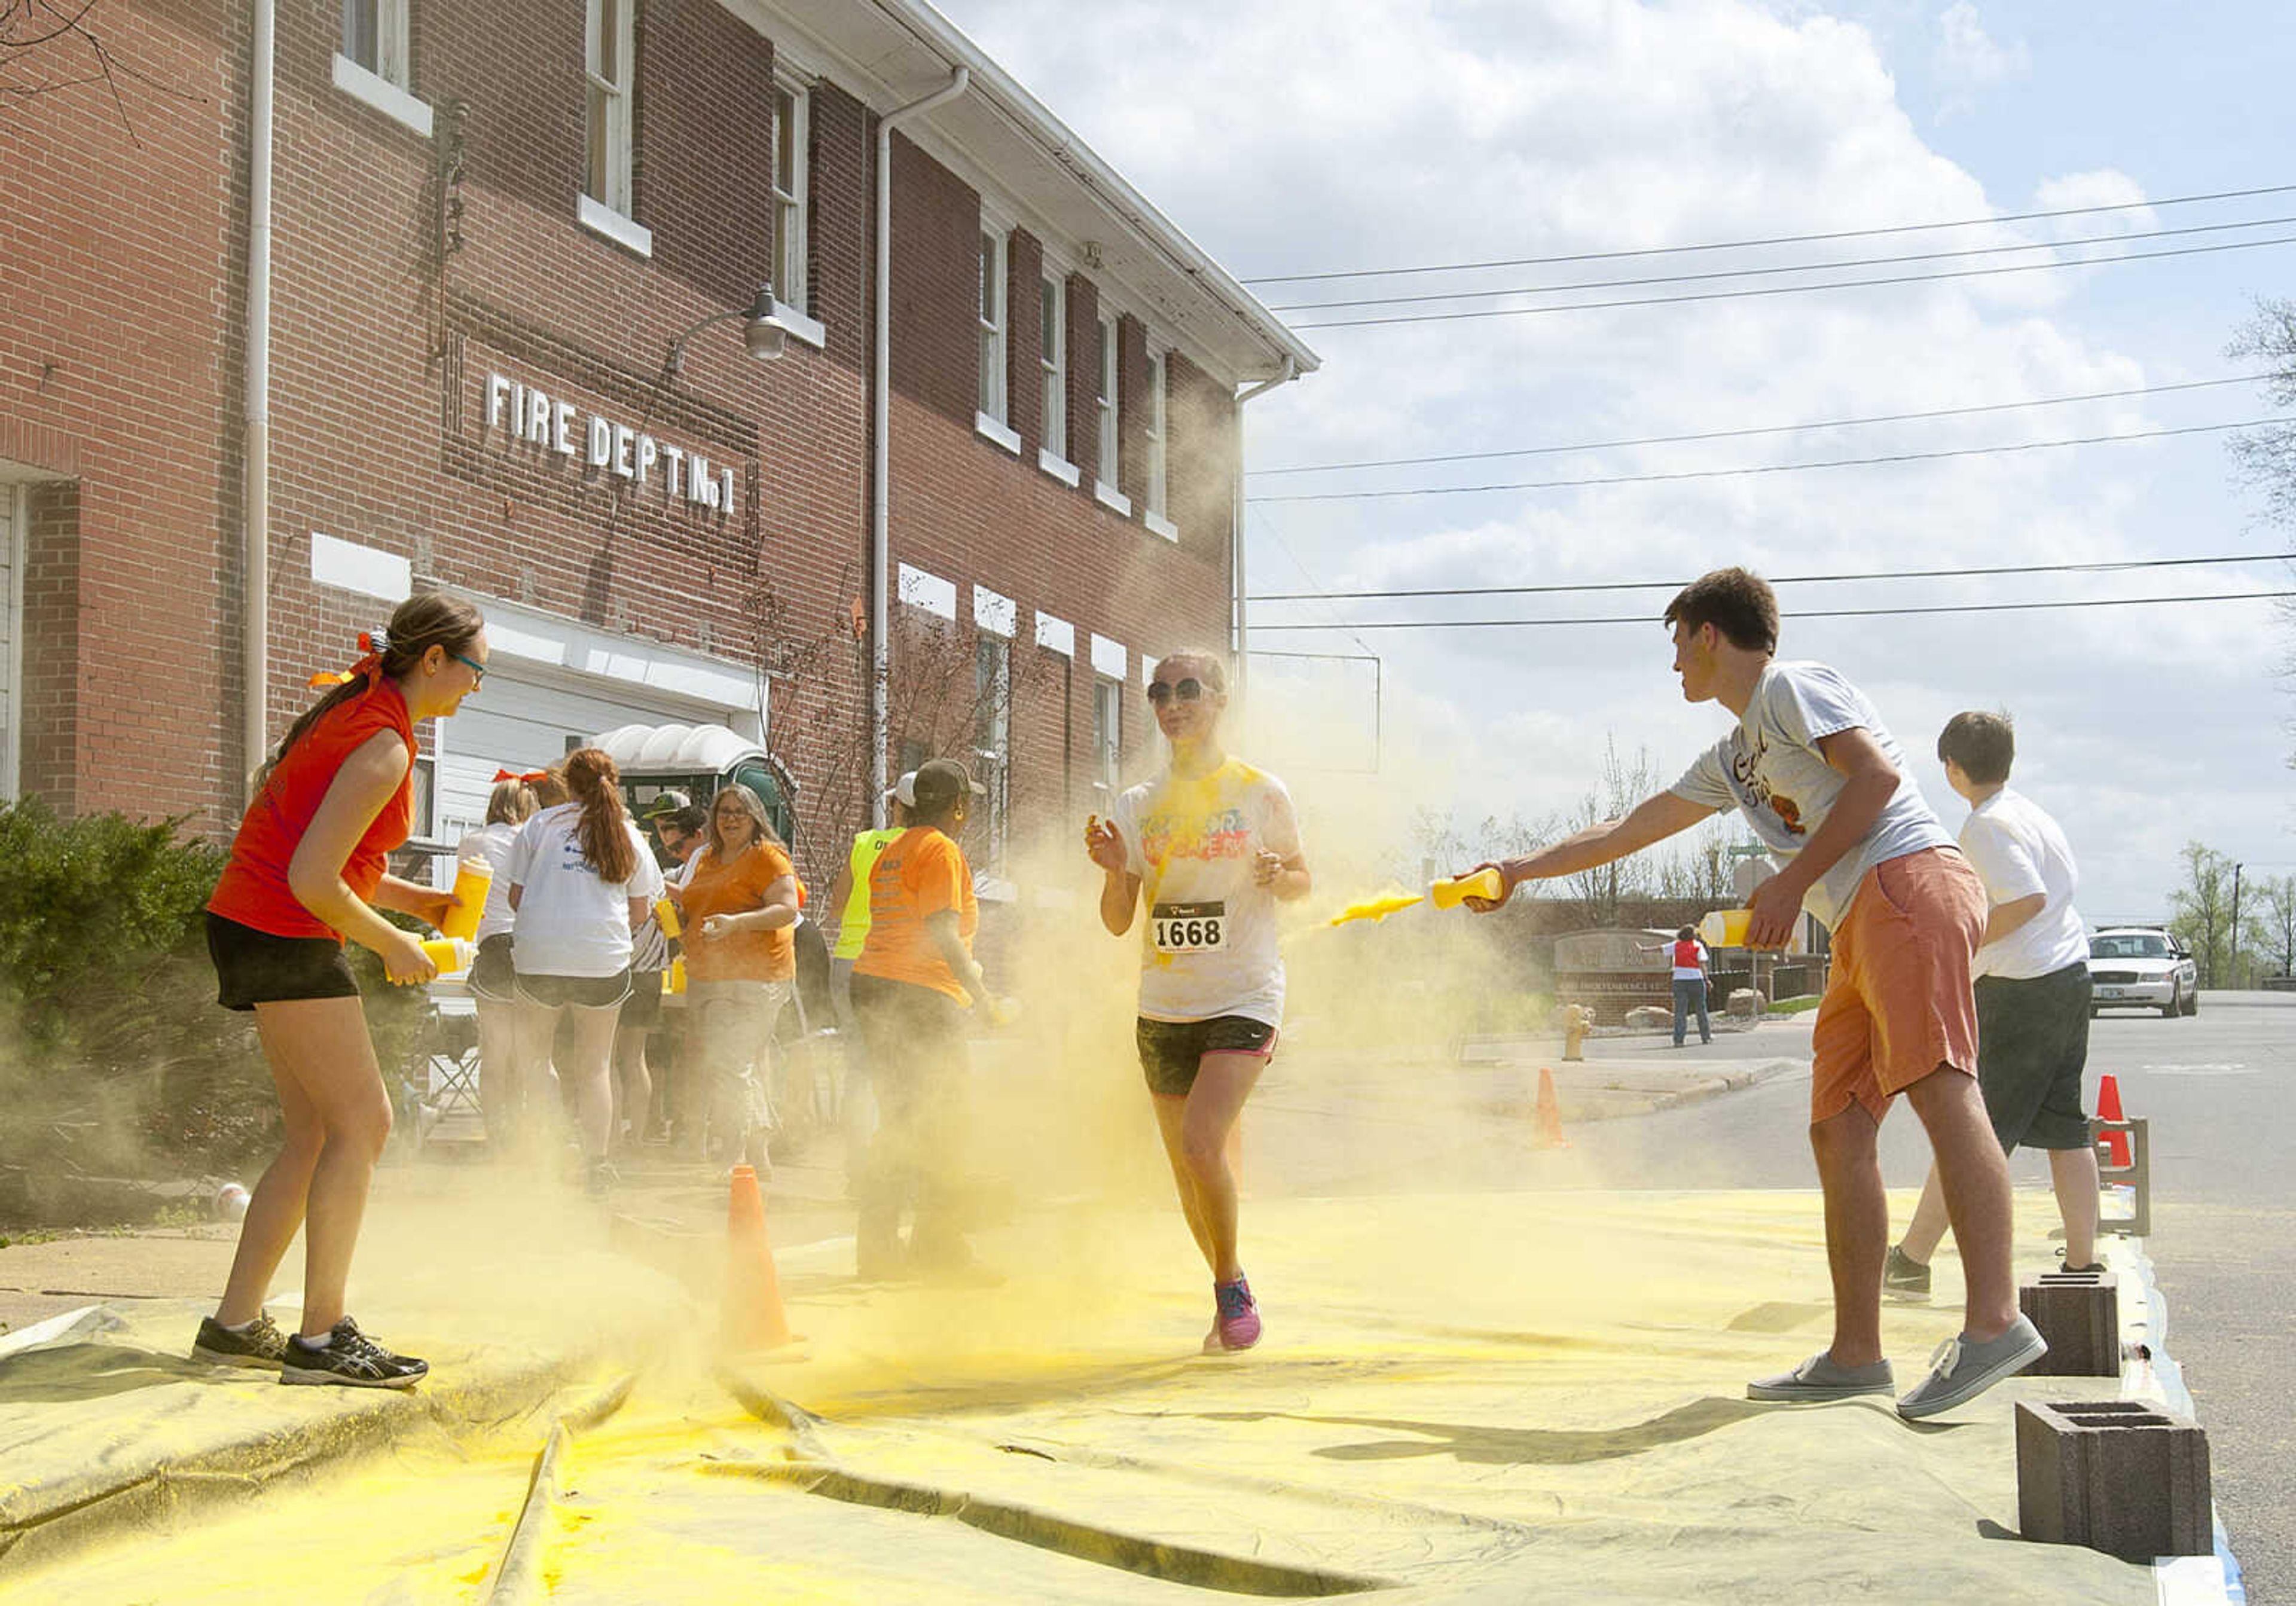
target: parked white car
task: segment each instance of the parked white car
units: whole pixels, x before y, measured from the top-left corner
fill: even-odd
[[[2092,1017],[2108,1008],[2157,1008],[2164,1017],[2197,1014],[2197,967],[2193,958],[2171,932],[2153,927],[2117,927],[2100,930],[2091,937],[2089,967],[2092,983]]]

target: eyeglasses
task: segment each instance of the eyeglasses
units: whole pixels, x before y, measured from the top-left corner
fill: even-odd
[[[462,653],[449,651],[448,656],[471,669],[474,674],[479,684],[482,684],[488,671],[487,665],[473,660]]]
[[[1204,695],[1204,688],[1197,679],[1189,676],[1176,683],[1152,682],[1147,686],[1145,694],[1151,704],[1160,708],[1175,698],[1183,702],[1195,702]]]

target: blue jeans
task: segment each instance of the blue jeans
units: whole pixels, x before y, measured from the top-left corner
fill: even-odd
[[[1702,977],[1697,979],[1677,979],[1673,980],[1673,1040],[1676,1046],[1683,1046],[1689,1014],[1695,1013],[1702,1043],[1711,1043],[1711,1028],[1708,1012],[1705,979]]]

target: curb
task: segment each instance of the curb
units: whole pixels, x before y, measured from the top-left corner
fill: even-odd
[[[552,1360],[490,1369],[478,1356],[456,1364],[457,1381],[444,1386],[427,1381],[418,1392],[351,1391],[336,1412],[316,1420],[222,1438],[191,1452],[163,1454],[151,1449],[123,1462],[85,1465],[62,1478],[0,1488],[0,1581],[20,1571],[54,1564],[121,1528],[145,1528],[208,1506],[258,1495],[275,1479],[292,1477],[383,1448],[411,1429],[433,1426],[451,1438],[481,1431],[529,1411],[588,1370],[595,1356],[586,1351]]]
[[[1691,1105],[1756,1086],[1806,1069],[1802,1061],[1780,1059],[1754,1067],[1710,1076],[1678,1087],[1657,1090],[1601,1085],[1591,1078],[1582,1082],[1558,1071],[1555,1077],[1557,1099],[1565,1121],[1586,1122],[1642,1117]],[[1483,1100],[1476,1107],[1486,1113],[1506,1118],[1529,1118],[1536,1113],[1536,1103],[1527,1095]],[[1574,1061],[1574,1069],[1583,1069],[1602,1062]],[[1618,1075],[1622,1066],[1614,1068],[1610,1074]]]

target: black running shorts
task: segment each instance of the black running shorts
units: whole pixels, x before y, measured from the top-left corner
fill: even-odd
[[[1242,1016],[1226,1015],[1196,1021],[1167,1021],[1141,1017],[1136,1020],[1136,1038],[1145,1079],[1152,1094],[1185,1098],[1193,1088],[1202,1057],[1210,1053],[1232,1053],[1267,1058],[1273,1054],[1278,1032],[1275,1027]]]
[[[218,977],[218,1003],[230,1010],[249,1011],[258,1004],[309,999],[358,996],[358,987],[351,973],[341,941],[330,938],[284,937],[264,932],[209,911],[205,918],[208,945]]]
[[[2020,1145],[2044,1150],[2081,1150],[2090,1143],[2088,1121],[2081,1100],[2088,1035],[2092,983],[2085,963],[2078,963],[2034,979],[1980,978],[1974,985],[1979,1031],[1979,1077],[1988,1111],[2005,1152]]]

